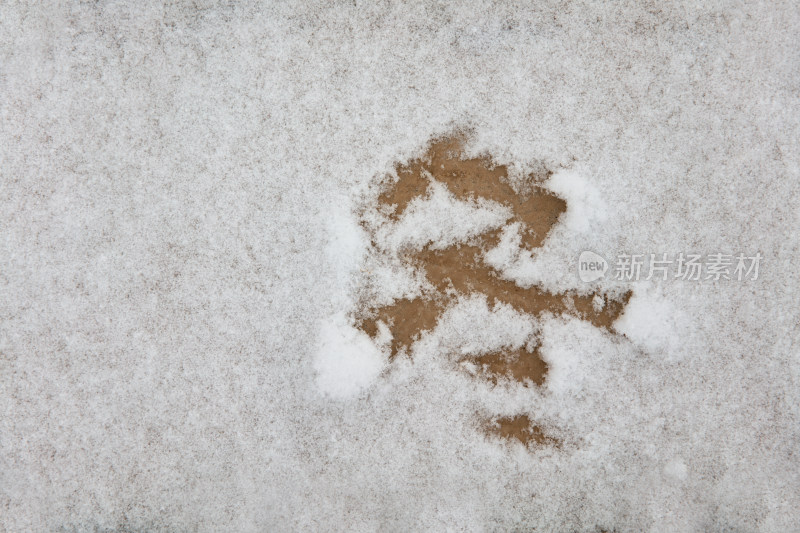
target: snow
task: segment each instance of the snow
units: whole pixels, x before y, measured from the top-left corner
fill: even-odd
[[[315,369],[317,373],[317,383],[320,390],[334,398],[340,399],[354,397],[372,384],[386,365],[386,359],[368,336],[348,323],[347,319],[342,312],[323,322],[320,328],[320,345],[315,362]]]
[[[694,338],[694,329],[690,320],[682,312],[680,308],[669,301],[662,290],[651,285],[643,285],[637,289],[628,304],[625,311],[615,324],[615,328],[638,346],[650,353],[660,353],[670,357],[676,357],[680,353],[680,347],[686,345],[688,340]]]
[[[429,244],[435,249],[444,248],[451,244],[464,241],[488,230],[501,226],[510,216],[509,210],[499,204],[490,201],[466,202],[458,201],[443,184],[434,182],[429,188],[429,194],[423,199],[414,199],[404,212],[397,224],[385,224],[377,233],[378,241],[387,243],[387,248],[396,252],[405,247],[417,249]]]
[[[532,6],[476,0],[450,3],[321,3],[0,2],[0,431],[0,530],[17,531],[763,531],[796,531],[800,518],[800,290],[795,273],[800,256],[800,99],[798,90],[800,15],[794,3],[537,3]],[[555,291],[633,291],[633,298],[612,332],[571,316],[528,317],[476,295],[461,298],[415,343],[412,355],[388,362],[385,329],[375,341],[356,328],[351,314],[363,296],[380,305],[423,291],[421,275],[398,258],[404,246],[443,246],[506,223],[507,210],[493,203],[456,201],[440,186],[412,205],[396,224],[370,210],[379,186],[396,166],[423,155],[431,138],[465,131],[469,155],[489,155],[519,176],[541,162],[555,172],[543,186],[564,198],[568,207],[539,250],[522,251],[517,226],[509,225],[487,259],[505,278]],[[722,282],[579,280],[575,261],[587,249],[611,262],[617,253],[762,253],[759,280]],[[519,346],[535,338],[550,369],[542,387],[490,382],[460,363],[464,355]],[[526,447],[486,435],[483,419],[525,413],[561,445]],[[365,225],[379,229],[374,249]]]
[[[548,189],[567,201],[568,210],[563,216],[562,224],[565,228],[575,233],[590,233],[603,225],[604,221],[608,219],[608,213],[605,209],[605,203],[599,190],[584,176],[573,170],[563,170],[553,174],[545,184]]]

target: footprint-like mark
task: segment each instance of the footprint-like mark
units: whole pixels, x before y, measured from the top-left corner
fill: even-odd
[[[502,231],[501,227],[443,249],[435,249],[429,246],[405,251],[403,259],[408,265],[422,270],[433,289],[414,299],[400,299],[387,306],[374,307],[365,301],[355,315],[357,326],[373,338],[379,334],[378,322],[382,322],[391,330],[390,358],[403,352],[410,354],[411,347],[423,332],[434,329],[443,312],[459,297],[478,293],[486,296],[490,302],[508,304],[518,311],[536,317],[545,312],[573,315],[613,333],[612,324],[622,313],[631,295],[630,291],[615,298],[599,293],[581,295],[574,291],[552,293],[536,286],[524,288],[504,278],[484,260],[484,254],[498,244]],[[513,214],[507,224],[519,223],[522,230],[522,246],[531,250],[540,247],[566,207],[565,201],[538,185],[552,174],[543,166],[529,176],[525,183],[515,186],[510,183],[506,166],[494,165],[490,157],[465,158],[461,135],[433,141],[424,157],[396,167],[397,179],[381,193],[374,208],[389,213],[389,218],[396,223],[413,199],[425,196],[433,180],[443,184],[458,199],[467,201],[483,199],[499,203],[509,208]],[[465,357],[480,370],[480,376],[495,383],[504,378],[529,386],[541,386],[546,380],[548,366],[540,356],[538,343],[531,349],[507,350]],[[505,439],[515,439],[527,445],[543,445],[555,442],[525,414],[511,417],[495,417],[484,422],[487,432]]]

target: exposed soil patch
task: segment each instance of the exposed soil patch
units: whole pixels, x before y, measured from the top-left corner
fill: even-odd
[[[481,198],[494,201],[510,207],[515,216],[511,222],[521,222],[524,228],[523,245],[528,248],[535,248],[541,245],[550,229],[566,209],[566,201],[535,185],[551,176],[552,172],[543,167],[533,175],[526,185],[527,190],[515,191],[508,181],[507,166],[495,164],[487,157],[463,159],[463,138],[456,136],[434,142],[424,157],[396,168],[398,180],[379,197],[378,203],[391,211],[391,217],[398,220],[412,199],[426,195],[431,178],[443,184],[460,200]]]
[[[392,332],[390,352],[392,359],[402,352],[410,354],[412,345],[423,332],[434,329],[442,313],[459,297],[476,293],[486,296],[490,303],[507,304],[520,312],[535,316],[545,312],[576,316],[609,331],[626,306],[631,292],[615,299],[602,294],[581,295],[573,291],[553,293],[538,287],[522,287],[507,279],[483,260],[485,253],[498,244],[502,229],[495,229],[440,250],[430,246],[404,251],[407,264],[422,271],[433,288],[431,292],[412,300],[402,299],[386,306],[374,307],[365,303],[356,315],[357,326],[374,338],[378,334],[378,322],[383,322]],[[513,214],[508,223],[519,223],[522,229],[522,245],[528,249],[539,248],[566,208],[565,201],[538,185],[552,173],[542,166],[523,183],[511,186],[506,166],[496,165],[488,158],[464,158],[462,137],[455,136],[434,142],[423,157],[396,167],[397,179],[379,196],[377,208],[397,222],[412,200],[425,195],[433,180],[440,182],[457,198],[466,201],[483,199],[499,203],[509,208]],[[538,347],[530,352],[524,348],[467,357],[479,367],[483,376],[495,383],[502,377],[528,385],[541,385],[545,382],[548,366],[539,354]],[[525,444],[549,442],[546,436],[524,415],[510,418],[500,418],[489,424],[490,431],[504,438],[514,438]]]
[[[392,332],[391,353],[392,358],[397,354],[400,348],[408,348],[419,336],[423,332],[434,328],[443,309],[442,302],[433,299],[417,298],[412,300],[406,299],[397,300],[393,304],[374,310],[369,318],[364,318],[358,326],[369,335],[374,338],[378,332],[378,321],[381,321],[388,326]]]
[[[534,425],[527,415],[517,415],[519,416],[499,418],[489,423],[487,428],[489,433],[496,435],[506,440],[515,439],[526,445],[532,443],[541,445],[544,444],[557,444],[557,441],[545,435],[539,426]]]
[[[537,346],[532,352],[524,348],[494,352],[470,358],[486,375],[489,380],[496,384],[499,378],[505,377],[522,383],[526,385],[530,383],[537,385],[543,385],[548,368],[547,363],[540,357]]]

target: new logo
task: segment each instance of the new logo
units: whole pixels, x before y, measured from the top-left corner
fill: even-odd
[[[609,268],[608,262],[603,257],[596,253],[591,251],[584,251],[579,255],[578,268],[578,273],[581,280],[585,282],[591,282],[599,279],[603,277]]]

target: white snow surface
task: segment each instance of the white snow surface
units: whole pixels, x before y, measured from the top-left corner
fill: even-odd
[[[84,2],[0,2],[0,531],[617,531],[621,532],[800,531],[800,232],[800,13],[793,2],[535,2],[368,3]],[[352,314],[365,286],[383,303],[423,290],[419,273],[405,267],[396,254],[403,246],[443,246],[505,223],[508,211],[491,202],[459,202],[436,186],[395,224],[371,210],[378,186],[396,165],[424,154],[429,139],[456,131],[469,131],[469,154],[489,154],[521,173],[538,160],[556,172],[544,186],[566,199],[569,206],[538,251],[520,251],[518,228],[511,225],[487,259],[507,278],[556,290],[635,291],[614,335],[577,318],[545,315],[536,320],[477,295],[462,298],[404,355],[388,361],[385,328],[378,343],[353,327]],[[579,281],[574,261],[586,249],[611,260],[616,253],[762,253],[759,279],[746,281]],[[536,341],[551,369],[542,387],[479,379],[462,356]],[[486,436],[481,420],[525,413],[561,444],[530,447]],[[379,228],[374,250],[362,220]]]
[[[434,181],[429,188],[427,195],[423,198],[417,198],[411,201],[397,223],[393,224],[384,222],[376,231],[376,238],[381,243],[385,243],[385,248],[395,253],[405,248],[418,249],[426,245],[439,249],[467,240],[488,230],[502,225],[510,217],[510,210],[495,202],[487,201],[466,202],[457,200],[453,194],[448,191],[445,185]]]
[[[386,360],[380,350],[366,334],[349,323],[344,313],[338,313],[322,323],[320,327],[320,344],[315,367],[319,389],[334,398],[350,398],[358,395],[376,379],[385,366]]]

